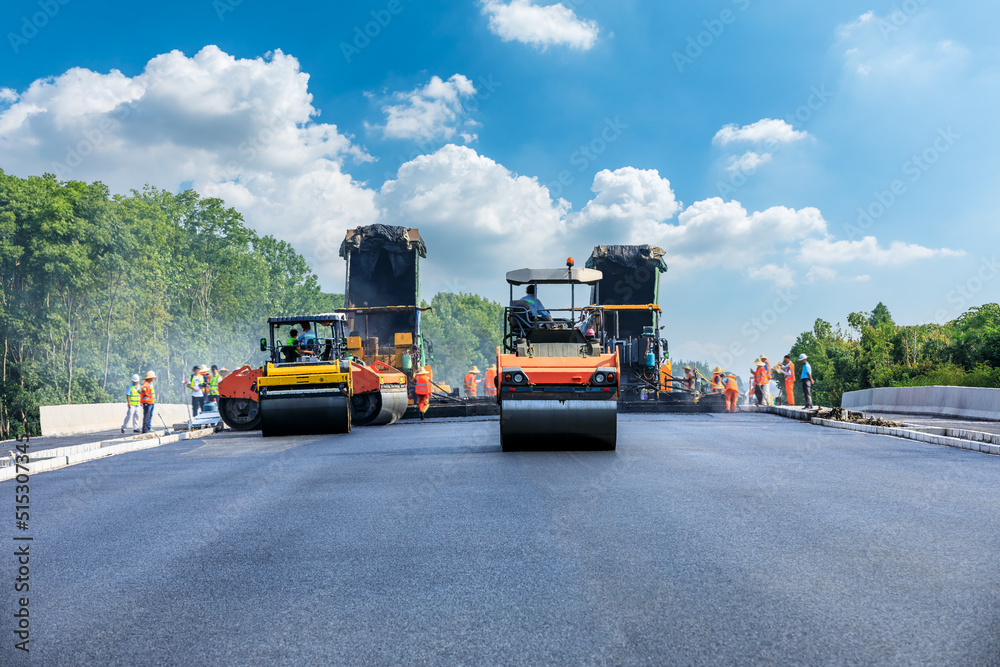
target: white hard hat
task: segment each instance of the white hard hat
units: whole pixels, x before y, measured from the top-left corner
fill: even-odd
[[[133,374],[131,378],[131,382],[133,383],[137,383],[141,380],[138,374]]]
[[[799,355],[799,361],[802,361],[807,359],[807,355],[804,353],[803,353]]]

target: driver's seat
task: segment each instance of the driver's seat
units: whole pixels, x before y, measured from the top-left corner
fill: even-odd
[[[522,300],[516,300],[511,302],[508,318],[511,332],[515,338],[523,338],[527,337],[528,332],[536,328],[533,326],[534,320],[530,307],[526,301]]]

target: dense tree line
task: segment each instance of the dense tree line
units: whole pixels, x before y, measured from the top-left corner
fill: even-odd
[[[800,334],[791,352],[796,360],[800,353],[808,353],[815,380],[814,403],[825,405],[839,405],[842,392],[877,387],[943,385],[957,386],[1000,387],[1000,305],[991,303],[972,308],[954,320],[942,325],[932,324],[909,326],[896,325],[886,305],[879,303],[872,311],[851,313],[847,319],[849,328],[847,332],[820,319],[816,320],[813,330]]]
[[[17,178],[0,172],[0,335],[2,339],[3,370],[0,379],[0,439],[39,432],[38,409],[40,405],[121,401],[130,375],[153,370],[159,375],[159,402],[182,402],[181,380],[194,364],[215,363],[232,369],[260,355],[256,347],[266,316],[331,310],[342,305],[342,296],[323,293],[305,260],[286,243],[257,234],[245,226],[239,213],[217,199],[201,199],[193,190],[174,194],[149,186],[128,196],[112,195],[102,183],[59,182],[52,176]]]
[[[496,349],[501,343],[503,332],[503,305],[474,294],[437,293],[429,305],[434,309],[421,315],[421,332],[434,344],[433,374],[436,382],[443,382],[459,388],[465,375],[474,364],[482,372],[496,361]]]

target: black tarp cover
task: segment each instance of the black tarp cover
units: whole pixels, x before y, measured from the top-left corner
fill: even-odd
[[[647,245],[602,245],[596,247],[586,263],[586,267],[601,270],[604,276],[599,285],[599,297],[602,305],[639,305],[657,302],[659,274],[667,271],[667,265],[663,259],[664,251],[659,247]]]

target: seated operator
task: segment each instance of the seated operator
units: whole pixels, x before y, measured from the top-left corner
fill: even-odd
[[[540,301],[536,296],[536,287],[533,283],[526,286],[526,294],[520,299],[527,303],[533,319],[538,320],[552,321],[551,315],[544,307]]]

